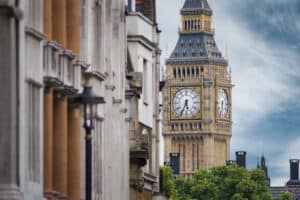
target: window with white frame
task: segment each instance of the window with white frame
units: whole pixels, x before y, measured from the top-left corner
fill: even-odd
[[[33,28],[39,31],[42,31],[42,22],[41,20],[43,19],[42,12],[42,1],[40,0],[27,0],[27,12],[25,12],[26,14],[26,26]]]
[[[148,66],[148,61],[145,59],[143,59],[143,88],[142,86],[143,94],[143,100],[144,104],[148,104],[148,93],[149,91],[148,92],[149,77],[148,79],[149,75],[149,70],[147,64]]]
[[[94,24],[95,22],[94,29],[94,52],[94,65],[97,71],[99,71],[101,70],[102,62],[101,64],[102,58],[102,36],[102,3],[99,1],[95,3],[94,12]]]
[[[29,179],[34,182],[40,182],[40,151],[41,153],[40,144],[40,134],[41,136],[40,129],[41,131],[40,106],[41,102],[40,97],[40,85],[37,84],[32,82],[28,82],[27,87],[27,104],[26,108],[27,120],[27,138],[28,160],[28,167]]]
[[[103,150],[102,135],[103,137],[102,130],[102,121],[100,120],[95,120],[94,125],[95,123],[95,137],[93,141],[94,142],[93,163],[93,171],[95,171],[96,172],[93,179],[94,186],[96,194],[98,195],[102,194],[102,186],[103,172],[102,168],[103,162],[103,158],[102,154]]]
[[[71,58],[68,58],[67,61],[67,82],[71,85],[73,84],[74,76],[74,71],[73,62]]]

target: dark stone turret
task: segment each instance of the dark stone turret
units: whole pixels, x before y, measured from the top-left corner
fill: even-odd
[[[266,159],[264,155],[263,155],[260,160],[260,163],[257,163],[257,168],[259,168],[263,170],[265,174],[265,178],[268,185],[270,188],[270,179],[268,173],[268,168],[266,164]]]

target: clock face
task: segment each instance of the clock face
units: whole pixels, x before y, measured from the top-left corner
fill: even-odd
[[[223,119],[227,116],[228,112],[228,99],[226,91],[223,89],[221,89],[218,94],[217,105],[217,109],[221,118]]]
[[[191,118],[195,115],[200,111],[200,98],[198,94],[193,90],[189,88],[185,88],[177,91],[173,98],[173,108],[177,115],[181,117],[182,118]]]

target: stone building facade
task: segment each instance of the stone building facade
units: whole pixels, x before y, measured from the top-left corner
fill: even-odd
[[[159,136],[160,132],[159,107],[159,89],[160,67],[160,57],[161,51],[159,48],[159,43],[160,31],[157,24],[156,17],[156,0],[129,0],[128,3],[127,29],[128,33],[128,63],[127,74],[128,84],[126,88],[126,95],[129,111],[128,115],[130,150],[130,200],[149,200],[153,198],[153,194],[159,191]]]
[[[223,57],[216,44],[214,37],[214,30],[212,26],[212,15],[213,13],[206,0],[185,0],[183,7],[180,11],[181,19],[179,29],[179,38],[175,48],[167,62],[166,84],[163,90],[163,132],[165,147],[165,161],[170,163],[170,153],[179,153],[180,157],[180,174],[186,176],[190,176],[196,171],[200,169],[207,169],[214,166],[221,165],[225,165],[230,153],[230,143],[232,127],[231,80],[231,76],[228,67],[228,62]]]
[[[93,199],[113,200],[118,199],[129,199],[129,169],[128,124],[125,119],[128,115],[125,98],[127,51],[126,44],[125,1],[121,0],[0,0],[0,78],[2,95],[0,101],[0,200],[23,199],[27,200],[54,199],[83,199],[85,194],[84,176],[85,172],[85,141],[81,108],[70,102],[70,98],[81,92],[84,85],[92,86],[94,93],[105,98],[106,104],[98,106],[94,117],[95,125],[93,133]]]

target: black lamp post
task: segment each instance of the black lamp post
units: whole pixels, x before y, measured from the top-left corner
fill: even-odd
[[[86,157],[86,181],[85,185],[86,189],[86,200],[92,200],[92,130],[94,129],[93,122],[93,111],[94,107],[98,104],[104,104],[105,102],[103,97],[98,96],[94,95],[92,91],[92,87],[85,86],[83,92],[74,98],[74,103],[78,103],[83,105],[84,111],[84,122],[83,126],[86,132],[86,138],[85,136],[86,144],[86,153],[85,151]]]

